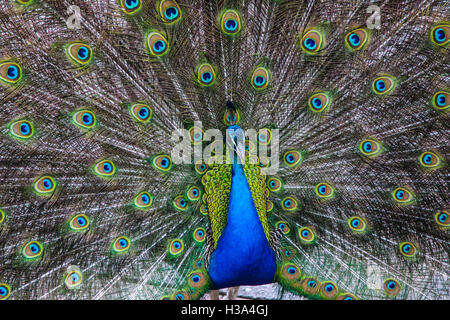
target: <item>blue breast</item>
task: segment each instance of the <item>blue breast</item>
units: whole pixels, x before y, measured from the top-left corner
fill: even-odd
[[[216,289],[241,285],[259,285],[273,282],[274,277],[276,270],[276,264],[275,255],[268,242],[254,204],[252,196],[241,164],[234,164],[232,170],[232,180],[227,221],[227,224],[218,240],[216,250],[212,253],[208,272],[213,284]]]

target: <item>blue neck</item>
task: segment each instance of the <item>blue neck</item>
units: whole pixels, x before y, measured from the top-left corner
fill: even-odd
[[[218,240],[216,249],[211,256],[208,273],[213,283],[215,288],[222,288],[243,285],[258,285],[272,282],[276,271],[276,266],[275,255],[268,242],[263,228],[254,204],[253,200],[243,168],[241,164],[234,164],[232,168],[232,180],[227,220],[227,224]]]

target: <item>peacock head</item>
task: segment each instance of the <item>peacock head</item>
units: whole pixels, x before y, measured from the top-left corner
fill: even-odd
[[[232,163],[245,163],[245,135],[243,130],[237,125],[232,125],[227,128],[226,133],[226,142],[228,149],[232,154],[233,158]]]

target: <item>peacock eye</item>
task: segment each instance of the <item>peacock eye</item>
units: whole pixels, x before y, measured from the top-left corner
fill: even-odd
[[[267,88],[270,82],[270,74],[269,70],[263,67],[257,67],[253,72],[251,79],[251,84],[255,90],[261,90]]]
[[[0,81],[6,84],[9,85],[17,84],[22,78],[22,69],[19,64],[13,62],[3,61],[4,62],[0,62]]]
[[[206,232],[204,228],[198,227],[200,228],[195,229],[193,233],[193,237],[195,241],[201,243],[205,241],[206,237]]]
[[[435,214],[435,220],[439,226],[448,227],[450,226],[450,217],[447,211],[440,211]]]
[[[142,1],[140,0],[120,0],[120,3],[124,12],[127,14],[132,15],[138,12],[142,7]]]
[[[330,94],[327,92],[322,92],[314,94],[309,98],[308,103],[310,110],[316,113],[320,113],[323,112],[328,109],[331,104],[332,99],[331,98]]]
[[[289,224],[285,221],[279,221],[275,224],[275,228],[279,230],[284,234],[286,235],[290,233],[290,228]]]
[[[306,244],[310,244],[314,242],[316,237],[315,234],[315,233],[311,228],[307,227],[303,227],[298,230],[298,235],[302,243]]]
[[[199,188],[195,186],[191,186],[193,187],[188,188],[185,194],[186,198],[190,201],[198,201],[201,197],[201,192]]]
[[[405,205],[411,204],[414,200],[414,197],[412,192],[405,188],[401,187],[397,188],[392,192],[392,195],[394,199],[398,204]]]
[[[448,44],[450,39],[450,25],[445,24],[441,24],[434,27],[431,32],[431,38],[432,42],[440,46],[444,46]]]
[[[152,55],[155,56],[160,57],[164,55],[168,52],[169,46],[169,45],[166,39],[161,33],[155,31],[153,32],[148,33],[147,38],[146,36],[147,47]]]
[[[31,138],[34,134],[34,130],[33,126],[31,122],[27,120],[17,120],[19,121],[12,122],[9,126],[9,132],[11,136],[19,140],[27,140]]]
[[[19,5],[27,6],[33,3],[35,1],[33,0],[16,0],[16,3],[21,4]]]
[[[234,35],[238,33],[241,29],[241,21],[239,13],[235,10],[230,9],[223,12],[223,13],[221,17],[220,23],[222,31],[226,34],[229,35]]]
[[[130,113],[134,119],[140,122],[145,123],[149,122],[151,120],[152,116],[152,110],[149,106],[145,104],[138,103],[130,106],[129,109]]]
[[[78,267],[69,267],[67,271],[64,279],[64,283],[68,289],[75,289],[81,286],[83,279],[83,275],[81,271]]]
[[[240,114],[239,110],[232,110],[229,108],[227,108],[224,114],[224,122],[226,126],[229,126],[233,124],[239,124],[240,120]]]
[[[176,257],[180,255],[183,251],[184,249],[184,245],[182,240],[180,239],[173,239],[169,244],[168,252],[172,255],[170,256]]]
[[[178,211],[185,211],[189,209],[189,206],[187,201],[184,196],[180,195],[180,196],[175,197],[173,201],[172,202],[173,207]]]
[[[348,224],[351,230],[356,232],[359,233],[363,233],[367,228],[367,224],[365,220],[363,218],[354,216],[348,219]]]
[[[449,102],[450,100],[450,95],[448,92],[444,91],[437,91],[433,96],[432,102],[432,106],[437,109],[442,111],[448,109],[450,104]]]
[[[302,50],[308,54],[313,54],[311,55],[317,54],[319,50],[323,49],[324,38],[323,34],[317,29],[311,29],[305,33],[301,39],[301,46]]]
[[[206,63],[199,65],[197,68],[197,79],[199,83],[200,84],[204,86],[210,86],[214,83],[216,79],[216,75],[214,69],[211,64],[207,63]]]
[[[152,157],[151,163],[153,167],[162,173],[166,173],[170,171],[172,167],[172,161],[170,156],[168,155],[160,155]]]
[[[77,65],[82,66],[86,65],[90,63],[92,59],[92,50],[90,46],[84,43],[78,42],[73,42],[75,43],[70,43],[66,48],[66,53],[70,61]]]
[[[417,248],[413,243],[409,242],[401,242],[399,246],[401,254],[406,257],[409,258],[414,257],[417,253]]]
[[[348,33],[345,38],[347,47],[352,51],[355,51],[360,50],[367,44],[368,40],[368,33],[366,29],[357,29]]]
[[[436,169],[440,167],[441,165],[441,160],[440,156],[436,153],[429,151],[425,152],[423,152],[419,157],[418,159],[420,164],[421,165],[426,169]]]
[[[291,168],[293,168],[297,166],[302,162],[303,158],[302,154],[298,151],[294,150],[292,150],[285,152],[285,154],[283,156],[283,160],[286,165]]]
[[[134,205],[139,209],[146,209],[150,207],[152,203],[153,199],[152,195],[148,192],[146,191],[145,191],[138,193],[134,198]]]
[[[372,84],[372,88],[373,92],[379,95],[384,95],[390,93],[395,89],[397,80],[396,79],[396,78],[390,75],[383,75],[385,76],[380,76],[374,79]]]
[[[382,145],[380,142],[376,140],[371,138],[367,138],[367,139],[362,140],[359,146],[359,150],[363,155],[368,157],[370,158],[374,158],[380,154],[383,150]]]
[[[299,280],[301,276],[301,272],[299,268],[294,264],[290,263],[285,263],[282,268],[281,275],[281,276],[287,280],[292,281]]]
[[[10,286],[4,283],[0,283],[0,300],[6,300],[10,295],[11,291]]]
[[[316,185],[315,189],[316,195],[323,199],[328,199],[334,197],[335,191],[333,186],[327,183],[320,183]]]
[[[397,280],[392,279],[386,279],[383,283],[383,289],[385,294],[389,296],[397,296],[401,289],[401,287]]]
[[[180,20],[181,18],[182,12],[181,14],[181,9],[176,1],[172,0],[163,0],[159,2],[158,12],[159,11],[161,18],[163,22],[171,24],[176,22]]]
[[[48,176],[43,176],[39,178],[34,181],[33,185],[34,191],[39,195],[44,196],[48,196],[52,194],[56,188],[56,183],[54,179],[52,177]]]
[[[131,243],[128,237],[124,236],[119,236],[112,241],[111,248],[113,253],[116,254],[121,254],[126,253],[129,251],[131,244]]]
[[[289,196],[282,199],[281,204],[282,209],[289,212],[295,211],[299,209],[297,200],[293,197],[291,196]]]
[[[95,114],[91,111],[84,109],[85,110],[80,110],[73,113],[72,118],[72,122],[77,126],[82,129],[88,130],[93,128],[95,127],[97,123],[96,119]]]
[[[272,177],[267,180],[267,186],[269,190],[269,191],[274,192],[278,192],[282,189],[283,183],[280,179],[275,177]]]
[[[338,296],[338,291],[337,287],[334,283],[330,281],[325,281],[327,282],[323,282],[321,286],[320,291],[321,296],[325,298],[326,299],[332,299]]]
[[[112,177],[116,172],[116,168],[114,164],[111,160],[102,160],[93,165],[93,172],[97,175],[106,178]]]
[[[25,259],[33,259],[31,260],[37,259],[42,255],[43,251],[43,247],[41,243],[37,241],[31,241],[26,244],[25,245],[22,250],[22,254]]]
[[[75,231],[76,232],[80,231],[84,231],[88,229],[90,224],[90,220],[89,219],[86,215],[82,214],[79,214],[75,216],[71,218],[71,219],[69,222],[69,226],[71,231]]]
[[[203,139],[204,133],[202,129],[198,127],[191,127],[189,130],[189,136],[192,144],[196,145],[200,145],[202,143]]]

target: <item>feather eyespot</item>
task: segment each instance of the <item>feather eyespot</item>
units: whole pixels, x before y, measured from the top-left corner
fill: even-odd
[[[431,39],[433,43],[439,46],[444,46],[448,45],[450,38],[450,25],[446,24],[442,24],[434,27],[431,31]]]
[[[235,35],[239,33],[241,29],[241,19],[239,14],[236,10],[230,9],[223,12],[220,21],[220,25],[223,32],[228,35]]]
[[[196,145],[200,145],[202,143],[204,135],[204,133],[202,129],[194,126],[189,129],[189,136],[192,144]]]
[[[285,197],[281,202],[281,206],[284,211],[290,212],[297,211],[299,208],[297,200],[293,197],[291,196],[287,196],[289,197]]]
[[[406,257],[409,258],[415,257],[418,251],[417,247],[411,242],[401,242],[399,246],[401,254]]]
[[[430,151],[426,151],[421,154],[418,159],[421,166],[425,168],[425,169],[434,170],[440,168],[442,165],[441,157],[436,153]]]
[[[337,300],[358,300],[358,299],[354,294],[348,293],[342,293],[344,294],[340,294],[336,299]]]
[[[266,128],[263,128],[258,131],[257,139],[259,144],[262,145],[266,145],[270,144],[272,133],[270,129]],[[260,161],[261,163],[261,158]]]
[[[10,286],[9,285],[4,283],[0,283],[0,300],[5,300],[10,296],[11,292]]]
[[[147,209],[151,206],[153,199],[152,195],[148,192],[146,191],[142,191],[135,196],[134,201],[134,206],[139,209],[143,210]]]
[[[70,230],[75,232],[84,231],[88,229],[90,224],[90,220],[87,215],[81,214],[75,215],[77,216],[72,217],[69,223]]]
[[[438,211],[435,215],[435,220],[438,225],[446,228],[450,227],[450,217],[448,211],[442,210],[443,211]]]
[[[9,132],[12,137],[22,141],[30,139],[34,134],[34,129],[33,125],[30,121],[26,120],[20,120],[12,122],[9,125]]]
[[[323,282],[320,288],[320,293],[323,298],[328,299],[335,299],[338,295],[339,294],[337,286],[332,282],[330,281],[325,281],[327,282]]]
[[[449,92],[443,91],[438,91],[433,95],[432,104],[433,107],[438,110],[443,111],[448,109],[450,105],[450,96]]]
[[[301,163],[303,159],[303,154],[298,151],[294,150],[290,150],[290,151],[285,152],[283,156],[283,160],[286,165],[291,168],[293,168],[297,166]]]
[[[33,184],[34,191],[39,195],[42,196],[48,196],[52,194],[55,190],[57,185],[56,181],[50,176],[42,176],[35,180]]]
[[[273,202],[269,200],[266,200],[266,212],[269,213],[273,210],[274,206]]]
[[[315,242],[316,238],[315,232],[314,232],[312,228],[308,227],[303,227],[298,229],[298,235],[299,237],[301,242],[305,244],[311,244]]]
[[[180,239],[173,239],[169,244],[169,246],[168,251],[171,256],[176,257],[182,254],[184,247],[183,241]]]
[[[198,227],[200,228],[195,229],[193,233],[193,237],[195,241],[201,243],[205,241],[206,237],[206,230],[204,228]]]
[[[289,261],[292,260],[297,252],[294,247],[289,246],[289,247],[282,248],[282,250],[283,258]]]
[[[205,203],[201,205],[200,208],[200,213],[203,215],[208,215],[208,211],[207,204]]]
[[[130,240],[128,237],[124,236],[120,236],[113,240],[111,247],[113,253],[116,254],[123,254],[128,252],[130,248],[131,244]]]
[[[313,94],[308,100],[308,104],[311,111],[315,113],[321,113],[327,110],[331,104],[332,99],[331,98],[330,94],[327,92],[318,92],[320,93]]]
[[[105,178],[109,178],[115,175],[117,170],[115,164],[110,160],[101,160],[92,166],[92,169],[94,173],[98,176]]]
[[[69,43],[66,48],[66,53],[70,61],[76,65],[80,66],[84,66],[89,64],[91,62],[92,58],[92,50],[90,46],[85,43],[79,42],[72,42],[74,43]]]
[[[168,53],[169,49],[169,44],[165,37],[160,33],[155,31],[151,32],[149,32],[146,37],[146,39],[147,47],[151,55],[158,57],[160,57]]]
[[[13,85],[19,83],[23,76],[23,74],[22,69],[20,65],[14,62],[8,61],[2,61],[4,62],[0,62],[0,81],[7,85]]]
[[[35,1],[33,0],[15,0],[16,2],[17,3],[24,6],[27,6],[33,3]]]
[[[382,153],[383,149],[382,144],[378,141],[374,139],[370,138],[369,138],[362,140],[359,146],[359,151],[365,156],[370,158],[374,158]]]
[[[401,287],[398,281],[390,278],[388,279],[386,279],[383,283],[383,290],[386,295],[390,296],[394,296],[398,295],[401,289]]]
[[[414,196],[412,192],[412,191],[402,187],[397,187],[392,193],[393,198],[398,204],[403,205],[408,205],[414,202]]]
[[[346,44],[348,48],[352,51],[357,51],[363,49],[366,45],[368,43],[369,35],[367,30],[363,28],[362,28],[351,31],[347,34],[345,38]]]
[[[127,14],[132,15],[138,12],[142,7],[142,1],[140,0],[120,0],[120,3],[124,12]]]
[[[275,177],[272,177],[268,179],[267,184],[268,189],[272,192],[277,192],[281,191],[283,184],[283,183],[280,179]]]
[[[210,86],[214,84],[216,80],[216,74],[214,69],[212,65],[208,63],[202,63],[204,64],[200,64],[197,68],[197,79],[199,84],[206,87]]]
[[[40,242],[36,241],[30,241],[23,247],[22,252],[23,257],[28,260],[33,260],[38,259],[42,255],[44,250],[43,246]]]
[[[225,111],[223,120],[225,125],[228,126],[235,124],[239,124],[240,120],[240,113],[238,109],[233,110],[230,108],[226,108],[226,111]]]
[[[355,216],[348,219],[348,225],[352,231],[356,232],[357,233],[364,233],[367,229],[367,225],[366,220],[360,217]]]
[[[317,196],[322,199],[330,199],[334,197],[335,195],[335,190],[333,186],[331,184],[323,182],[316,185],[315,190]]]
[[[306,53],[311,55],[315,55],[316,54],[323,48],[324,42],[324,36],[320,30],[316,29],[313,28],[308,31],[307,30],[303,36],[302,35],[300,46],[301,44],[301,49]]]
[[[182,16],[182,12],[181,9],[176,1],[172,0],[161,0],[159,3],[158,10],[162,20],[166,23],[171,24],[172,24],[180,20]]]
[[[77,126],[82,129],[87,130],[91,129],[95,127],[97,123],[95,115],[92,111],[86,109],[82,109],[82,110],[77,111],[72,114],[72,122]]]
[[[188,210],[189,208],[188,202],[187,201],[184,196],[180,196],[182,195],[175,197],[175,198],[172,202],[173,207],[178,211],[182,211],[183,212]]]
[[[397,82],[396,78],[390,75],[385,75],[377,77],[373,80],[372,85],[372,91],[378,95],[383,95],[391,93],[396,87],[397,83]]]
[[[194,186],[193,186],[189,188],[188,188],[185,194],[185,197],[190,201],[196,201],[200,200],[202,194],[201,191],[198,187]]]
[[[78,267],[72,266],[68,268],[64,278],[64,282],[65,286],[69,289],[75,289],[79,288],[82,284],[83,279],[83,275],[81,271]]]
[[[208,170],[208,166],[203,161],[198,163],[196,163],[194,168],[197,174],[202,175]]]
[[[289,224],[285,221],[279,221],[275,223],[275,228],[279,230],[284,234],[286,235],[290,233],[290,228]]]
[[[151,162],[152,166],[160,172],[162,173],[166,173],[170,171],[172,167],[172,161],[170,156],[168,155],[160,155],[152,157]]]
[[[270,71],[267,69],[263,67],[257,67],[253,72],[251,79],[251,83],[252,87],[256,90],[262,90],[268,87],[269,84],[271,79]]]
[[[301,276],[301,272],[299,268],[295,264],[289,263],[285,263],[283,267],[281,272],[281,276],[285,279],[291,282],[294,281],[299,280]]]
[[[147,123],[151,120],[152,116],[152,110],[148,105],[140,103],[132,104],[129,108],[130,115],[136,120],[143,123]]]
[[[313,277],[307,277],[303,279],[300,284],[302,289],[305,293],[306,295],[311,296],[315,296],[319,291],[321,287],[321,283],[316,279]]]
[[[195,272],[191,272],[188,278],[188,284],[191,288],[198,289],[204,287],[207,283],[207,279],[204,273],[200,271],[193,271]]]
[[[190,296],[187,292],[183,291],[177,291],[171,296],[171,300],[190,300]]]

